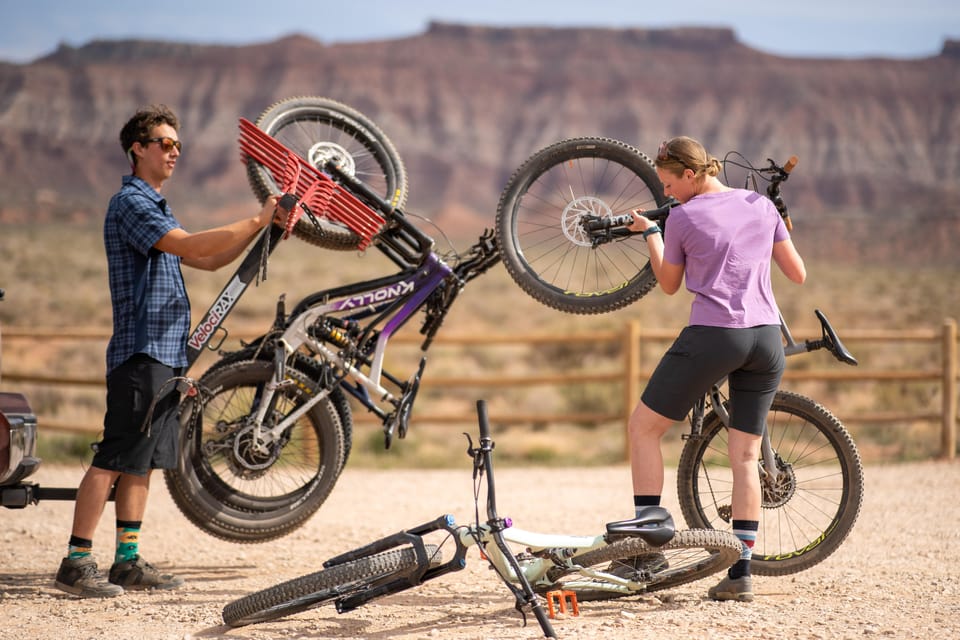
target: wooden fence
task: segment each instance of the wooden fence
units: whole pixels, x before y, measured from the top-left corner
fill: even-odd
[[[639,399],[643,381],[649,377],[654,362],[644,363],[641,357],[643,344],[666,343],[675,337],[674,331],[644,329],[638,321],[630,321],[620,330],[586,332],[581,334],[486,335],[441,335],[430,349],[433,360],[446,347],[494,346],[517,345],[534,350],[549,345],[576,345],[582,348],[607,348],[615,351],[618,364],[612,368],[598,371],[571,369],[561,373],[536,371],[512,375],[494,371],[480,375],[438,376],[426,378],[431,389],[505,389],[525,387],[595,383],[620,385],[622,402],[607,412],[559,413],[502,410],[491,417],[501,423],[524,424],[624,422]],[[939,456],[953,460],[957,450],[958,399],[957,394],[958,366],[957,323],[948,317],[941,327],[903,331],[844,331],[842,337],[847,344],[882,343],[901,348],[910,343],[927,343],[940,353],[940,360],[923,369],[873,369],[861,366],[854,368],[837,363],[829,369],[794,370],[789,359],[784,380],[856,383],[883,382],[920,382],[939,387],[940,404],[939,411],[927,406],[925,411],[844,411],[842,407],[830,407],[848,423],[888,423],[926,421],[940,424]],[[6,361],[2,374],[5,388],[14,383],[60,386],[104,386],[103,374],[79,375],[61,371],[54,374],[29,373],[24,370],[24,363]],[[106,342],[108,335],[100,331],[49,329],[7,329],[2,334],[7,341],[45,342],[69,340]],[[414,416],[419,423],[461,424],[475,422],[475,415],[420,411],[420,405]],[[100,425],[76,425],[41,417],[43,429],[98,433]],[[419,344],[419,337],[399,335],[394,339],[393,344]],[[370,422],[375,418],[359,411],[354,419],[359,423]],[[245,337],[238,332],[232,337]],[[798,342],[805,337],[797,334]]]

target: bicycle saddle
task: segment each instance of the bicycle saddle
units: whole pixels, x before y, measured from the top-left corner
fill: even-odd
[[[644,509],[637,518],[609,523],[606,526],[608,540],[614,540],[629,537],[639,537],[651,546],[658,547],[667,543],[674,537],[675,527],[672,517],[665,508],[657,506],[651,506]]]
[[[815,309],[815,313],[821,324],[822,330],[822,341],[830,352],[840,361],[855,366],[859,363],[854,356],[847,350],[824,314],[819,309]]]

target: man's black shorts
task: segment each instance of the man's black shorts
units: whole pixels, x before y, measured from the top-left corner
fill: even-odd
[[[163,364],[144,354],[136,354],[112,371],[107,378],[107,408],[104,420],[104,439],[97,443],[92,465],[99,468],[142,476],[152,469],[175,468],[177,463],[178,425],[177,410],[180,395],[171,379],[181,372]],[[144,428],[144,421],[157,393],[162,393],[153,408],[151,424]]]
[[[713,384],[728,376],[731,408],[731,427],[752,434],[761,434],[770,407],[782,377],[785,358],[779,325],[764,325],[756,327],[735,329],[703,326],[688,326],[681,333],[657,366],[642,396],[642,401],[655,412],[677,421],[683,420],[697,399],[707,392]]]

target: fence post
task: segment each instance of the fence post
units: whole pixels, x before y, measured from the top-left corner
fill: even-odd
[[[952,318],[946,318],[943,325],[942,338],[942,356],[943,368],[942,391],[942,421],[941,444],[941,457],[950,460],[954,459],[956,455],[957,435],[957,414],[958,408],[956,383],[958,370],[957,321]]]
[[[639,382],[641,361],[641,343],[642,333],[640,321],[632,318],[626,325],[624,351],[625,356],[624,403],[624,459],[629,461],[629,434],[627,428],[629,418],[634,408],[639,402],[640,395]]]

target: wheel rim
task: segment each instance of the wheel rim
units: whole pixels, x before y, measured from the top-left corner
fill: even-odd
[[[308,161],[314,166],[322,170],[330,160],[347,174],[362,181],[375,192],[385,197],[390,195],[391,186],[375,150],[363,144],[359,137],[364,134],[344,121],[335,120],[321,109],[304,109],[287,112],[283,119],[262,124],[264,130],[287,148]],[[280,189],[268,174],[265,179],[273,186],[272,192],[279,193]]]
[[[635,237],[594,246],[580,223],[586,214],[604,217],[628,212],[633,209],[648,209],[656,207],[656,198],[642,178],[616,160],[591,157],[573,157],[557,162],[532,179],[515,201],[513,228],[514,247],[521,263],[543,283],[555,289],[574,296],[590,296],[618,290],[643,270],[649,260],[647,245]]]
[[[308,417],[304,416],[291,428],[282,443],[275,443],[267,457],[252,457],[249,427],[245,427],[246,417],[253,413],[262,391],[262,384],[253,383],[230,389],[209,399],[204,406],[203,428],[197,430],[195,445],[200,464],[209,480],[216,483],[233,503],[246,505],[252,509],[254,504],[266,510],[297,500],[314,486],[324,472],[322,444],[319,435]],[[278,399],[276,410],[279,414],[286,414],[295,407],[294,398],[285,396]]]
[[[781,409],[770,411],[768,425],[778,458],[779,478],[773,483],[760,469],[763,498],[759,532],[753,551],[754,560],[783,561],[803,555],[820,545],[842,517],[847,500],[849,478],[836,444],[801,414]],[[719,426],[697,464],[694,489],[705,525],[720,529],[729,528],[731,519],[732,481],[727,451],[727,430]]]

